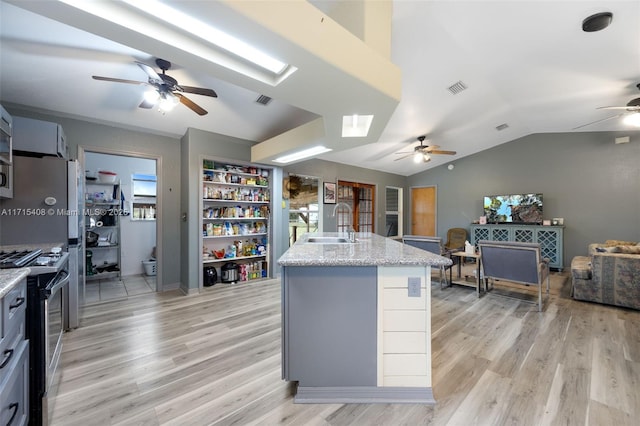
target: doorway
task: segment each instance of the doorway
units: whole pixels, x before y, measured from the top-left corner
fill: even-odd
[[[436,236],[436,197],[437,193],[435,185],[428,187],[419,187],[411,188],[411,234],[423,236]]]
[[[85,253],[84,282],[81,286],[80,295],[81,306],[156,292],[162,288],[158,279],[161,260],[158,245],[160,238],[160,193],[157,189],[161,183],[157,180],[159,159],[135,154],[79,148],[79,159],[86,174],[84,193],[86,205],[85,214]],[[100,170],[115,173],[115,183],[102,182]],[[144,215],[140,215],[139,195],[141,184],[145,184]],[[149,180],[141,183],[141,176]],[[153,183],[153,188],[149,189],[147,183]]]
[[[289,177],[284,179],[283,187],[286,195],[288,194],[289,202],[289,246],[296,242],[299,237],[305,233],[318,232],[319,228],[319,178],[310,176],[294,175],[289,175]]]

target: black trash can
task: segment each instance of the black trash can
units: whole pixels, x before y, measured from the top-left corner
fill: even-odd
[[[217,272],[215,267],[213,266],[207,266],[209,267],[204,267],[203,272],[203,285],[206,287],[213,286],[217,281]]]

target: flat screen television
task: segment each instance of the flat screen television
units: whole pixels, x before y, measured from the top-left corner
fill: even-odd
[[[526,224],[541,224],[543,221],[543,194],[540,193],[536,194],[513,194],[484,196],[484,214],[487,219],[487,223],[503,223]]]

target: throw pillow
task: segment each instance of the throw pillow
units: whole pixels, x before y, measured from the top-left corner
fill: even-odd
[[[619,253],[620,251],[620,247],[618,246],[606,246],[604,247],[596,247],[596,251],[598,252],[605,253]]]
[[[619,246],[620,252],[620,253],[629,254],[640,254],[640,245],[635,245],[637,246]]]
[[[622,240],[606,240],[605,244],[605,247],[618,246],[633,246],[637,245],[637,242],[626,241]]]

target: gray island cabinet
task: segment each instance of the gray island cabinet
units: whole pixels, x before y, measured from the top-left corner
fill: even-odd
[[[370,233],[356,233],[356,242],[350,242],[342,233],[305,234],[277,261],[282,268],[282,378],[298,384],[294,401],[298,403],[434,403],[431,380],[431,339],[430,308],[431,266],[450,265],[452,260]]]

